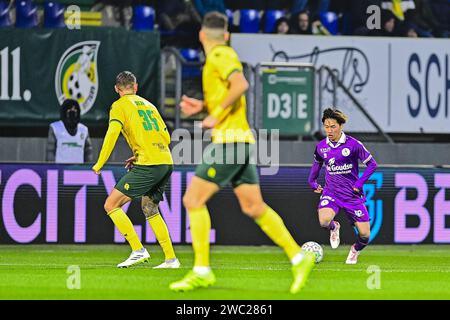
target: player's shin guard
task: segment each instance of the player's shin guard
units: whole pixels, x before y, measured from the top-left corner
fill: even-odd
[[[208,210],[206,206],[200,208],[194,209],[188,209],[189,218],[190,222],[190,226],[192,241],[193,248],[195,256],[194,267],[209,267],[209,258],[210,236],[211,223],[210,216]]]
[[[143,246],[139,239],[137,234],[132,223],[124,211],[120,208],[116,208],[107,213],[107,214],[111,219],[122,235],[123,235],[130,245],[133,251],[140,250]]]
[[[270,239],[284,250],[288,256],[291,261],[301,250],[301,249],[292,237],[290,233],[287,229],[282,219],[273,209],[268,206],[267,205],[264,213],[257,219],[255,221],[261,228]]]
[[[165,260],[170,260],[176,258],[175,253],[172,244],[167,226],[164,220],[159,213],[154,215],[147,219],[155,235],[155,236],[163,251],[165,256]]]
[[[356,251],[360,251],[362,250],[368,245],[369,239],[365,237],[362,237],[358,236],[358,238],[354,246]]]

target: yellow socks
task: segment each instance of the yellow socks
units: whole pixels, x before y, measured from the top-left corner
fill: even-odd
[[[172,244],[167,226],[160,213],[153,216],[147,219],[163,251],[165,256],[165,260],[170,260],[176,258],[175,253]]]
[[[211,223],[210,216],[208,210],[206,206],[203,207],[196,209],[192,209],[188,210],[189,217],[190,221],[190,228],[192,240],[193,247],[195,255],[195,259],[194,264],[195,267],[209,267],[209,258],[210,236]]]
[[[301,249],[292,237],[290,233],[287,229],[279,215],[271,208],[268,205],[261,217],[255,220],[256,222],[270,239],[284,250],[288,256],[290,260],[299,253]]]
[[[144,248],[138,237],[135,231],[134,227],[132,223],[124,211],[120,208],[116,208],[107,213],[111,219],[122,235],[123,235],[130,245],[133,251],[140,250],[138,249]]]

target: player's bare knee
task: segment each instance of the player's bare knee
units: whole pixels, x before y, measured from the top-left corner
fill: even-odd
[[[185,195],[184,195],[182,199],[183,204],[186,209],[188,210],[192,208],[192,202],[190,198]]]
[[[106,213],[108,213],[113,210],[117,208],[117,205],[116,205],[111,201],[108,199],[107,199],[104,204],[104,209]]]
[[[263,212],[264,212],[264,208],[263,204],[258,204],[251,204],[241,205],[241,208],[244,213],[245,214],[251,218],[256,219],[262,216]]]
[[[325,220],[320,220],[319,222],[321,227],[324,228],[328,228],[330,224],[331,221]]]
[[[327,218],[329,217],[321,216],[319,214],[319,223],[322,228],[328,228],[330,223],[331,223],[332,219]]]
[[[192,209],[200,208],[204,206],[204,203],[202,203],[197,199],[190,196],[185,195],[184,197],[183,195],[183,204],[184,206],[187,210]]]
[[[370,231],[368,232],[364,232],[359,234],[359,237],[363,239],[367,239],[367,241],[370,237]]]
[[[158,203],[155,203],[152,199],[148,197],[144,197],[142,200],[142,202],[141,207],[146,219],[148,219],[159,214],[159,212]]]

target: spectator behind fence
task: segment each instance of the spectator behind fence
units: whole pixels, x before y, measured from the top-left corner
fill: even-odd
[[[450,37],[450,0],[427,0],[427,2],[430,6],[432,12],[435,18],[434,18],[438,25],[435,29],[435,34],[440,37],[446,38]]]
[[[414,27],[409,24],[406,24],[405,26],[404,24],[402,36],[415,38],[419,37]]]
[[[57,163],[81,163],[93,161],[92,146],[89,134],[88,128],[80,122],[80,106],[76,100],[68,99],[63,102],[60,111],[60,120],[50,124],[47,142],[46,155],[46,161],[53,161]]]
[[[226,14],[226,10],[225,5],[223,0],[194,0],[195,7],[202,18],[206,13],[213,11],[216,11],[221,13]]]
[[[372,36],[390,37],[399,35],[396,32],[396,23],[397,21],[394,15],[391,11],[386,10],[382,10],[381,15],[381,29],[374,29],[369,31],[367,35]]]
[[[443,37],[448,38],[450,33],[450,0],[415,0],[416,4],[416,10],[412,13],[415,14],[410,21],[420,28],[418,32],[420,36],[427,36],[427,34],[424,35],[420,34],[424,31],[429,33],[436,37]]]
[[[322,24],[319,20],[316,20],[311,23],[310,20],[310,16],[307,11],[303,11],[295,15],[291,19],[290,33],[294,34],[311,35],[313,34],[318,35],[331,35]]]
[[[275,27],[273,31],[273,33],[280,34],[288,34],[290,30],[289,21],[286,17],[282,17],[278,19],[277,19],[275,23]]]
[[[132,5],[134,4],[132,0],[96,0],[91,10],[92,11],[102,12],[102,26],[115,27],[121,26],[126,28],[130,28],[131,24],[132,14]]]
[[[385,10],[390,10],[395,16],[399,21],[404,21],[406,13],[411,10],[414,10],[416,7],[414,0],[383,0],[382,3],[381,8]]]
[[[159,20],[160,28],[161,30],[171,31],[198,32],[200,29],[201,22],[201,18],[199,14],[193,5],[190,0],[165,0],[158,4],[157,16]]]

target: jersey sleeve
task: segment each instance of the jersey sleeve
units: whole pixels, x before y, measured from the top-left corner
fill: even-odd
[[[314,153],[314,162],[316,163],[323,164],[324,160],[320,154],[317,149],[317,146]]]
[[[357,151],[358,159],[364,164],[366,164],[371,158],[372,160],[372,156],[371,154],[359,140],[357,146]]]
[[[125,122],[125,117],[122,109],[119,104],[113,103],[110,110],[110,115],[109,122],[116,121],[118,122],[123,126]]]
[[[212,53],[211,58],[210,56],[211,62],[214,66],[222,80],[227,80],[232,73],[236,71],[241,72],[244,70],[238,56],[235,51],[230,48],[225,49],[219,49]]]

